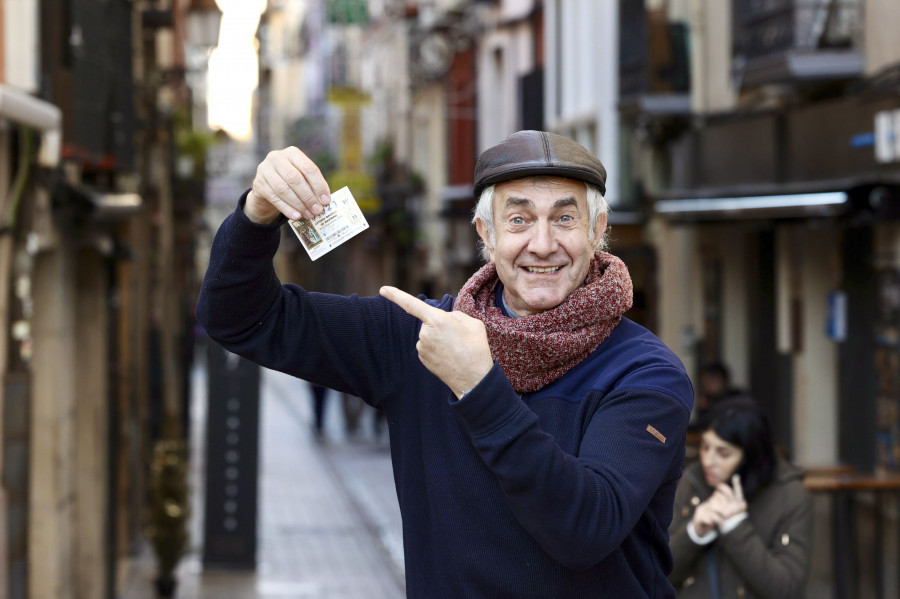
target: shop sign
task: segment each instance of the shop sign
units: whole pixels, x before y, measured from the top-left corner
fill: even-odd
[[[365,171],[362,136],[361,115],[362,108],[369,104],[370,98],[367,92],[350,86],[332,86],[328,91],[328,102],[341,110],[341,123],[339,131],[339,169],[328,176],[328,182],[331,189],[336,190],[345,186],[349,187],[361,210],[365,214],[370,215],[380,210],[382,206],[381,199],[377,196],[374,177]]]
[[[874,136],[875,158],[878,163],[900,162],[900,109],[884,110],[876,113],[874,119]]]
[[[339,25],[348,25],[352,24],[361,25],[366,25],[368,22],[368,13],[366,0],[329,0],[326,5],[326,15],[329,23]]]
[[[845,291],[840,290],[829,292],[827,299],[827,319],[826,330],[828,338],[839,343],[845,341],[847,337],[847,295]]]

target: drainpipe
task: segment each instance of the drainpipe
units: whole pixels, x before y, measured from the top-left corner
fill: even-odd
[[[61,152],[61,112],[58,107],[9,85],[0,83],[0,120],[9,120],[23,127],[21,154],[13,181],[4,204],[0,204],[0,332],[9,326],[9,293],[12,276],[12,258],[14,250],[14,237],[11,232],[33,163],[33,140],[35,131],[40,132],[43,137],[37,163],[41,166],[52,168],[59,164]],[[0,340],[0,365],[6,365],[9,351],[8,335],[1,335]],[[0,366],[0,374],[4,368]]]
[[[33,163],[33,144],[35,131],[41,132],[42,138],[36,164],[52,169],[59,164],[61,152],[61,112],[58,107],[9,85],[0,83],[0,120],[9,120],[23,127],[21,143],[21,154],[11,188],[4,203],[0,205],[0,327],[7,326],[9,308],[5,300],[9,295],[9,286],[12,274],[13,237],[10,233],[15,223],[18,207],[24,194]],[[0,364],[7,364],[8,347],[7,343],[0,339]]]
[[[8,85],[0,83],[0,118],[10,120],[42,132],[43,140],[38,157],[38,165],[46,167],[55,167],[59,164],[60,156],[62,114],[59,108],[54,105]]]
[[[33,139],[35,131],[41,132],[42,138],[36,164],[52,169],[59,164],[61,153],[61,131],[62,113],[58,107],[9,85],[0,83],[0,120],[9,120],[23,127],[20,159],[5,204],[0,205],[0,328],[7,326],[9,308],[5,300],[9,295],[9,286],[12,274],[11,269],[13,250],[13,235],[9,234],[14,225],[18,208],[25,191],[33,162]],[[7,364],[8,343],[0,339],[0,365]]]
[[[37,165],[52,168],[59,164],[61,152],[61,110],[54,105],[8,85],[0,83],[0,120],[8,120],[24,127],[20,146],[21,154],[11,187],[4,203],[0,205],[0,332],[9,326],[9,307],[8,302],[12,272],[12,260],[14,249],[14,236],[10,233],[15,223],[18,207],[24,194],[33,163],[33,147],[35,130],[40,132],[43,137],[37,161]],[[6,365],[9,351],[8,334],[0,337],[0,365]]]
[[[5,378],[8,374],[5,370],[10,350],[8,328],[10,324],[10,287],[12,279],[12,260],[14,252],[14,236],[11,232],[34,162],[34,139],[36,131],[42,138],[36,164],[50,169],[59,165],[61,153],[61,110],[56,106],[8,85],[0,83],[0,121],[11,121],[22,127],[21,154],[11,187],[3,204],[0,208],[0,331],[4,332],[0,337],[0,373]],[[15,543],[13,553],[17,562],[25,561],[27,553],[27,540],[18,536],[15,540],[8,538],[9,531],[0,529],[3,546],[0,550],[0,571],[4,589],[0,587],[0,597],[7,598],[10,572],[6,571],[10,559],[8,542]],[[0,517],[7,519],[8,501],[6,490],[0,480]],[[0,407],[6,399],[6,384],[0,387]],[[22,585],[27,585],[26,579],[19,573],[16,581]],[[5,462],[2,456],[2,446],[0,446],[0,462]],[[28,500],[24,498],[26,508]]]
[[[54,105],[8,85],[0,84],[0,119],[10,120],[23,126],[21,154],[10,195],[0,214],[0,233],[9,230],[15,223],[18,207],[25,189],[32,164],[33,146],[33,129],[42,132],[43,138],[37,160],[37,164],[44,167],[53,168],[59,164],[61,139],[61,110]]]

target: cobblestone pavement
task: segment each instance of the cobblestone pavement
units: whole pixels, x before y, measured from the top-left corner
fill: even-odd
[[[260,461],[257,567],[255,572],[204,571],[202,567],[202,493],[195,493],[192,530],[193,547],[179,567],[177,599],[352,599],[399,599],[404,597],[401,527],[386,437],[374,433],[374,410],[364,407],[358,432],[348,436],[339,394],[328,392],[325,435],[315,436],[312,427],[311,392],[304,382],[273,371],[263,371],[261,384]],[[201,366],[194,374],[194,405],[192,409],[194,489],[202,491],[202,455],[206,402],[206,372]],[[121,599],[152,599],[153,557],[144,554],[133,561]]]

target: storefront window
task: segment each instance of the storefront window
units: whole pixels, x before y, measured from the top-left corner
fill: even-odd
[[[881,268],[877,271],[878,281],[879,306],[875,328],[875,364],[878,394],[877,400],[878,432],[878,466],[882,469],[893,471],[900,471],[900,267]]]

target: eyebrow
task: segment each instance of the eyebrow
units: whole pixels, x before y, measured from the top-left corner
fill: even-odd
[[[518,206],[533,207],[534,203],[528,198],[510,197],[506,201],[506,206]],[[570,206],[577,206],[577,200],[573,197],[569,197],[565,198],[562,198],[555,201],[553,207],[558,209],[559,208]]]
[[[513,197],[509,197],[506,201],[506,206],[532,206],[534,205],[532,201],[526,198]]]
[[[573,197],[569,197],[567,198],[563,198],[558,200],[554,202],[554,208],[560,208],[570,206],[577,206],[577,200]]]

